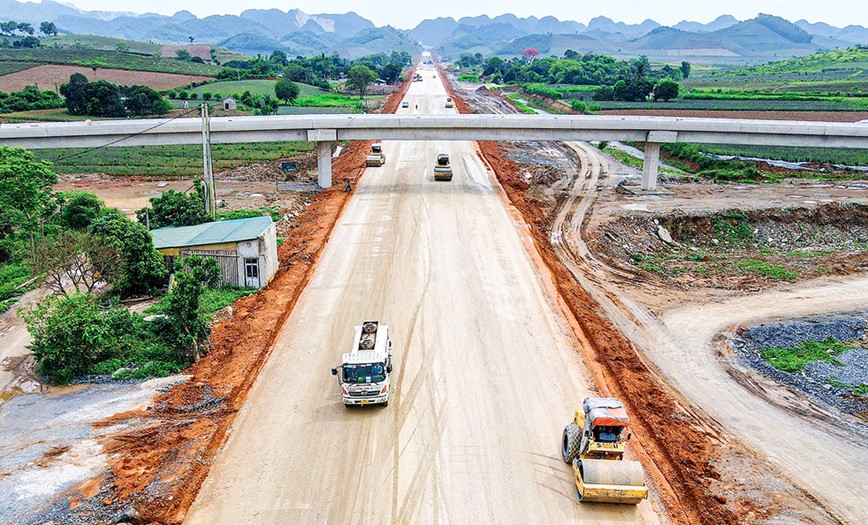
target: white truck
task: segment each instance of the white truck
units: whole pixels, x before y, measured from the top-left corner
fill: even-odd
[[[345,406],[376,404],[388,405],[390,393],[390,377],[392,370],[392,357],[391,342],[389,338],[388,326],[377,321],[365,321],[360,326],[356,326],[352,349],[343,355],[341,366],[331,369],[331,374],[337,376],[342,395],[342,400]]]

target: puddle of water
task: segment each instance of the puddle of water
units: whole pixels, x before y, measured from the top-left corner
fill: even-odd
[[[626,210],[635,211],[646,211],[644,212],[650,211],[648,205],[646,204],[626,204],[621,206]]]

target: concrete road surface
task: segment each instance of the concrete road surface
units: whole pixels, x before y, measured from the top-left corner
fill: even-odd
[[[586,373],[570,338],[568,326],[538,276],[517,225],[497,193],[472,143],[387,142],[383,145],[389,162],[382,168],[369,168],[334,232],[311,281],[299,301],[187,518],[189,524],[290,523],[506,523],[656,523],[661,520],[648,501],[636,506],[578,503],[570,471],[558,454],[562,429],[585,396],[592,395]],[[331,369],[351,347],[352,327],[366,319],[389,323],[394,347],[393,397],[388,407],[344,408]],[[445,113],[446,91],[431,69],[408,90],[409,107],[399,113]],[[450,153],[455,175],[453,182],[434,182],[432,167],[438,152]]]

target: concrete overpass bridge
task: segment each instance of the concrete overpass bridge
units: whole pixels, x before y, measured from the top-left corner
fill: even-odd
[[[341,140],[455,140],[534,141],[543,140],[566,141],[640,141],[646,143],[642,189],[656,188],[660,144],[677,142],[756,145],[868,148],[868,124],[630,116],[583,116],[475,114],[471,115],[344,115],[225,117],[209,119],[211,143],[233,143],[303,141],[316,141],[319,185],[326,188],[332,185],[331,156],[332,141]],[[0,127],[0,144],[32,149],[185,144],[202,144],[204,134],[202,120],[194,118],[168,119],[115,120],[56,123],[4,124]]]

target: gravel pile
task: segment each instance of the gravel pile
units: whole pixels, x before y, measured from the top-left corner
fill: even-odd
[[[866,322],[863,316],[847,316],[846,317],[828,318],[769,325],[762,325],[746,329],[741,335],[750,349],[757,351],[773,347],[788,348],[794,348],[806,341],[823,341],[830,338],[840,341],[850,341],[863,338],[866,328]]]
[[[815,401],[852,415],[868,410],[868,396],[854,396],[849,389],[839,386],[843,384],[852,388],[862,384],[868,384],[868,341],[865,341],[868,322],[868,312],[848,316],[826,317],[799,321],[750,327],[734,337],[732,345],[740,362],[758,371],[768,378],[801,392]],[[823,341],[833,339],[840,342],[861,340],[866,343],[845,351],[835,357],[845,366],[840,366],[827,362],[809,363],[802,372],[791,373],[778,370],[759,356],[762,351],[771,347],[794,348],[806,341]]]

